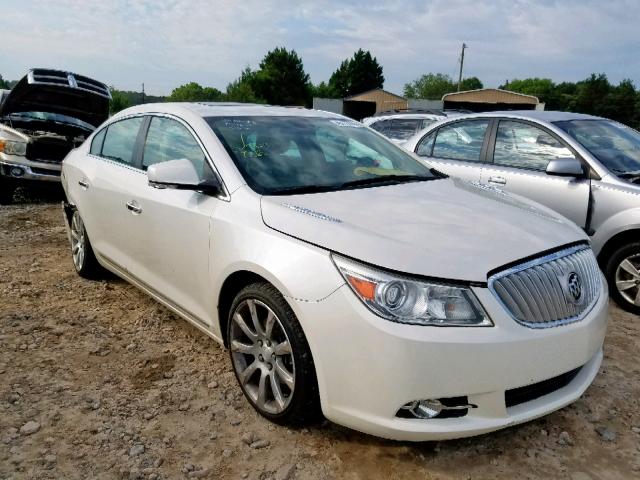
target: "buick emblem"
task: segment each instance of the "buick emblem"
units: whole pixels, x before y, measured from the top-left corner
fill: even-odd
[[[567,275],[566,280],[566,284],[565,286],[568,299],[573,303],[577,304],[581,302],[582,298],[582,288],[581,281],[579,276],[576,272],[572,272]]]

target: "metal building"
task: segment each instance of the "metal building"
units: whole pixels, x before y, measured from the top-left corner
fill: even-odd
[[[375,89],[347,97],[342,100],[336,99],[313,98],[313,108],[320,110],[330,111],[343,114],[357,120],[367,117],[372,116],[377,113],[395,109],[404,110],[408,108],[408,102],[405,98],[382,89]]]
[[[540,103],[537,97],[509,91],[497,89],[488,88],[482,89],[465,91],[446,94],[442,97],[443,105],[444,109],[461,109],[479,112],[509,110],[544,110],[544,103]]]

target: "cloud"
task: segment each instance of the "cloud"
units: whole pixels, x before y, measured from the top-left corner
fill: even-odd
[[[47,66],[67,69],[92,76],[123,89],[138,89],[142,81],[150,93],[168,93],[175,86],[191,81],[223,89],[248,64],[256,67],[266,52],[277,45],[297,49],[314,81],[326,80],[341,61],[359,48],[369,49],[383,65],[387,88],[400,93],[403,84],[426,72],[440,72],[455,76],[460,47],[463,41],[469,45],[465,63],[465,76],[479,76],[488,85],[496,86],[509,77],[546,76],[558,81],[582,79],[592,72],[606,72],[614,82],[629,77],[640,83],[640,69],[637,52],[640,46],[635,27],[640,5],[632,0],[535,1],[511,0],[480,2],[469,0],[389,1],[383,2],[319,0],[312,2],[301,1],[159,0],[114,1],[68,0],[24,2],[5,0],[3,4],[3,29],[0,44],[0,72],[6,78],[19,78],[31,66]]]

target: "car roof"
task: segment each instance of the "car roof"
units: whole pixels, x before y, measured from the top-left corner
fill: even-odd
[[[590,115],[571,112],[551,111],[521,110],[514,110],[512,111],[502,111],[486,112],[462,115],[454,118],[459,119],[478,117],[504,117],[530,119],[545,122],[552,122],[574,120],[590,120],[601,119],[603,118]]]
[[[281,116],[346,118],[342,116],[334,113],[297,107],[288,107],[246,103],[222,102],[167,102],[163,103],[143,104],[123,110],[120,114],[148,113],[158,112],[173,113],[178,113],[188,111],[193,113],[202,117],[217,116]]]

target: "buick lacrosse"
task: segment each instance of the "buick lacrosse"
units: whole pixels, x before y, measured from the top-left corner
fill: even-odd
[[[592,382],[600,366],[607,318],[607,289],[585,234],[572,223],[547,208],[493,188],[446,177],[361,124],[338,115],[304,109],[235,104],[165,104],[133,106],[109,119],[63,161],[62,181],[68,198],[64,206],[74,267],[81,276],[94,279],[104,267],[132,283],[226,347],[239,385],[251,405],[269,421],[298,426],[321,416],[354,429],[387,438],[418,441],[469,436],[503,428],[544,415],[576,400]]]

